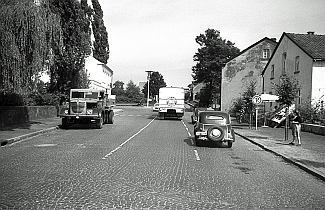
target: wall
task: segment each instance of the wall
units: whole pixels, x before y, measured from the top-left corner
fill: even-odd
[[[312,84],[312,73],[313,59],[309,56],[300,48],[285,35],[283,35],[277,48],[264,73],[264,84],[265,92],[268,93],[275,94],[274,84],[279,84],[279,79],[283,72],[282,61],[282,57],[283,53],[287,54],[285,70],[288,75],[293,77],[297,79],[301,87],[300,98],[296,100],[297,106],[299,102],[302,103],[308,101],[310,101]],[[299,72],[295,72],[295,60],[296,56],[299,56]],[[265,107],[266,111],[272,110],[276,103],[270,103]],[[273,64],[274,66],[274,78],[271,78],[271,70]]]
[[[90,88],[95,89],[106,89],[108,92],[108,94],[111,94],[113,72],[110,68],[93,57],[89,56],[90,57],[86,58],[85,64],[85,68],[90,80]]]
[[[57,116],[57,108],[54,106],[0,106],[0,128],[3,128],[9,125],[11,125],[21,123],[26,123],[35,120],[43,118],[48,118]]]
[[[270,58],[263,58],[263,49],[269,49],[271,55],[276,47],[276,43],[271,42],[267,39],[263,40],[265,41],[261,41],[255,45],[245,50],[240,55],[228,62],[222,71],[221,99],[221,111],[229,111],[232,107],[234,101],[241,96],[243,92],[245,92],[250,81],[254,80],[257,82],[256,91],[258,93],[262,93],[262,86],[263,82],[262,79],[261,74],[269,59]]]
[[[316,102],[320,101],[318,100],[323,100],[324,102],[325,96],[325,85],[324,81],[325,75],[325,62],[323,61],[317,61],[319,62],[315,62],[314,65],[312,72],[312,82],[313,80],[311,99],[314,100]]]

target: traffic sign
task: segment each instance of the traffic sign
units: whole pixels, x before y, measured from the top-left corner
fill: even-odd
[[[258,105],[262,103],[262,98],[258,95],[256,95],[252,97],[252,100],[253,104]]]

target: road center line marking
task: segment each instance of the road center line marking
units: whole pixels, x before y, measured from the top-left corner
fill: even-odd
[[[191,133],[190,133],[188,128],[182,119],[182,122],[184,126],[187,131],[189,137],[191,137]]]
[[[113,150],[111,151],[101,159],[105,159],[104,160],[107,158],[122,147],[125,144],[136,136],[149,126],[156,118],[156,117],[150,121],[146,126],[141,129],[135,134],[133,135],[122,143],[117,147]]]
[[[200,158],[198,153],[197,150],[194,150],[195,156],[196,156],[196,160],[200,161]]]

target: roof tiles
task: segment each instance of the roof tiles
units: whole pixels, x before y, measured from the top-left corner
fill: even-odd
[[[318,59],[325,60],[325,35],[307,34],[302,34],[286,33],[287,36],[294,42],[299,46],[308,54],[314,59]]]

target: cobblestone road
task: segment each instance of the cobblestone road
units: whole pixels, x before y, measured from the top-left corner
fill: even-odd
[[[114,125],[106,125],[101,130],[85,128],[81,126],[68,130],[60,130],[15,144],[1,149],[0,159],[1,179],[0,209],[7,209],[285,209],[324,209],[325,203],[325,183],[285,162],[280,158],[240,138],[234,144],[233,148],[220,148],[209,145],[198,147],[194,146],[191,138],[193,127],[190,123],[189,112],[182,121],[176,120],[156,120],[156,114],[147,109],[141,108],[130,108],[116,116]]]

